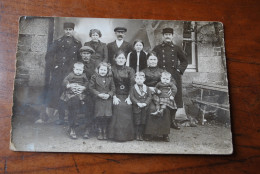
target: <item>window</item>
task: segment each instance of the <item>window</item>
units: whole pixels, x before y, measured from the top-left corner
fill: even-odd
[[[188,66],[186,71],[189,72],[196,72],[197,68],[196,55],[195,35],[195,30],[194,30],[196,23],[194,22],[186,22],[185,20],[183,27],[183,49],[187,57],[188,61]]]

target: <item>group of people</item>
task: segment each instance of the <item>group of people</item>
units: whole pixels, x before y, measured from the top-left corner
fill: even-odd
[[[69,137],[76,140],[78,136],[75,130],[77,122],[77,116],[80,112],[85,114],[85,127],[83,138],[89,138],[90,129],[95,125],[97,133],[97,139],[102,140],[109,139],[115,141],[150,140],[154,137],[161,137],[164,141],[169,142],[170,128],[180,129],[175,120],[175,115],[177,108],[183,108],[182,93],[182,85],[181,76],[187,67],[188,63],[186,57],[181,48],[173,44],[172,40],[174,32],[172,28],[166,28],[162,30],[163,43],[156,46],[151,52],[147,53],[143,50],[144,44],[142,40],[137,40],[132,44],[124,40],[127,30],[125,27],[116,27],[114,30],[116,37],[116,41],[106,44],[101,42],[102,33],[97,29],[91,29],[89,33],[91,41],[87,42],[82,46],[81,42],[77,40],[73,37],[75,23],[64,23],[64,36],[54,42],[49,48],[46,55],[46,62],[45,81],[47,88],[46,102],[47,108],[53,108],[59,112],[59,119],[54,123],[61,125],[65,123],[65,112],[67,109],[69,126],[68,133]]]

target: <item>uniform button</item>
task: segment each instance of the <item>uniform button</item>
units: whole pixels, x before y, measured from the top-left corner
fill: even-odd
[[[174,60],[171,61],[174,62]]]
[[[64,60],[66,57],[63,57]]]
[[[164,50],[161,51],[164,52]]]
[[[165,67],[164,65],[163,67]]]
[[[75,45],[74,47],[76,47]]]
[[[61,46],[64,47],[64,45]]]
[[[172,56],[174,56],[173,53]]]
[[[162,61],[165,62],[165,60]]]
[[[162,56],[165,57],[165,55]]]
[[[173,48],[172,51],[174,51]]]
[[[74,52],[73,52],[74,54],[76,53]]]

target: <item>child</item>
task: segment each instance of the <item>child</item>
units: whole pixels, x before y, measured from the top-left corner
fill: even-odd
[[[150,104],[151,100],[151,93],[148,87],[144,84],[145,78],[145,74],[142,72],[137,72],[135,77],[135,81],[136,83],[130,92],[130,97],[133,104],[133,110],[134,120],[136,132],[136,140],[142,141],[143,140],[144,128],[146,122],[146,118],[148,113],[148,105]]]
[[[112,116],[112,98],[114,94],[115,90],[115,87],[113,79],[109,74],[110,69],[110,65],[104,62],[102,62],[96,67],[96,72],[91,78],[89,87],[90,91],[94,94],[95,98],[95,106],[94,113],[96,120],[96,121],[98,128],[98,134],[97,139],[100,140],[107,139],[108,132],[107,131],[110,119]]]
[[[75,131],[75,123],[77,114],[80,109],[79,108],[81,104],[84,104],[85,94],[83,93],[86,88],[88,84],[88,80],[86,76],[83,72],[84,68],[84,64],[80,62],[76,62],[74,65],[73,72],[71,72],[68,76],[67,75],[63,81],[63,86],[67,87],[66,88],[61,97],[61,100],[65,101],[68,107],[68,111],[69,129],[68,128],[69,135],[72,139],[76,139],[77,137]]]
[[[171,74],[168,72],[164,71],[161,75],[161,82],[158,82],[155,87],[155,90],[158,95],[159,99],[158,98],[156,99],[155,97],[155,102],[157,111],[153,113],[150,114],[152,115],[156,115],[160,114],[162,117],[163,115],[164,108],[165,110],[167,106],[172,109],[177,109],[174,99],[174,95],[175,96],[177,92],[177,88],[173,82],[171,80]]]
[[[141,40],[135,40],[133,45],[134,47],[134,51],[130,52],[127,57],[126,67],[127,66],[131,67],[136,71],[134,72],[138,72],[146,68],[147,66],[147,56],[146,52],[143,51],[144,45],[143,41]]]

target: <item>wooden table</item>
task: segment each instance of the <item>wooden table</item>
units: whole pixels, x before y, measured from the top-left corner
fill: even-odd
[[[174,0],[159,0],[125,1],[115,0],[111,1],[97,0],[93,1],[89,0],[62,0],[58,1],[54,0],[0,0],[0,7],[0,119],[0,173],[201,173],[257,173],[260,162],[260,118],[259,114],[260,104],[260,55],[259,51],[260,45],[260,26],[259,22],[260,12],[260,1],[256,0],[252,1],[234,0],[211,0],[207,1],[199,0],[180,1]],[[228,73],[230,89],[232,124],[232,128],[234,139],[234,154],[229,156],[156,155],[100,154],[44,153],[35,153],[15,152],[9,151],[9,136],[11,119],[12,101],[12,97],[15,69],[16,45],[18,34],[18,20],[21,15],[32,16],[57,16],[90,17],[123,18],[177,20],[218,21],[224,22]]]

